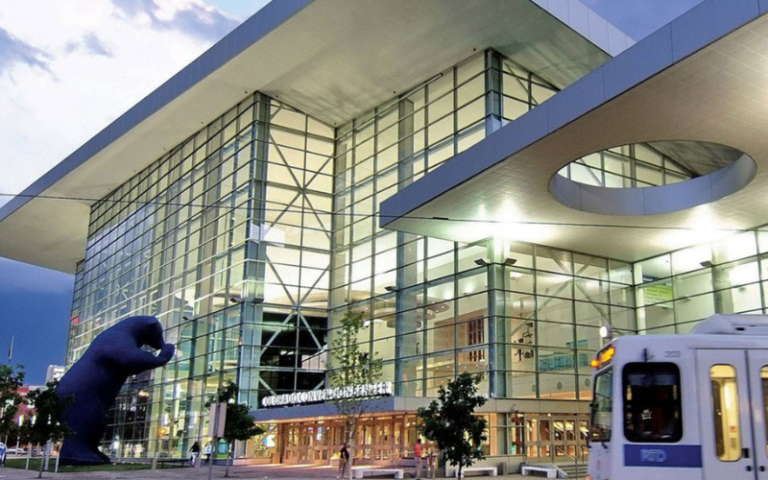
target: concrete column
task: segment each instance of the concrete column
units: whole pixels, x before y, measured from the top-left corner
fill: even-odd
[[[419,327],[418,313],[412,309],[416,308],[417,294],[415,290],[405,290],[409,286],[418,283],[416,261],[418,257],[416,235],[397,232],[397,264],[399,268],[397,272],[396,314],[396,332],[398,336],[396,342],[396,359],[400,359],[416,355],[417,351],[417,339],[412,335],[405,337],[401,335],[417,331]],[[413,136],[414,124],[412,116],[414,108],[413,104],[410,100],[404,99],[399,103],[399,119],[398,133],[400,141],[398,147],[398,179],[401,189],[413,181],[413,166],[411,162],[414,152],[414,145]],[[413,364],[407,366],[398,361],[395,366],[396,388],[395,394],[401,396],[415,395],[413,383],[409,383],[406,389],[401,382],[416,380],[417,370]]]

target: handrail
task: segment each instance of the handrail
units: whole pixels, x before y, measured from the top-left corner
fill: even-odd
[[[563,455],[568,458],[574,461],[574,465],[579,463],[578,457],[569,455],[563,446],[559,446],[555,445],[555,452],[562,451]]]
[[[561,451],[565,457],[573,461],[574,469],[576,477],[577,478],[581,477],[579,476],[580,465],[578,457],[569,455],[563,446],[554,445],[555,452],[556,456],[558,451]]]

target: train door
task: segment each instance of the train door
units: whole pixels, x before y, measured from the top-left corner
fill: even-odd
[[[763,367],[768,367],[768,354],[759,351],[749,352],[734,350],[698,350],[696,354],[699,383],[699,405],[702,446],[701,456],[705,480],[723,479],[768,480],[768,453],[766,449],[765,411],[762,372]],[[768,383],[768,368],[766,368],[766,380]]]
[[[766,421],[766,417],[768,402],[768,352],[761,350],[749,350],[747,354],[750,394],[751,392],[752,406],[751,415],[752,419],[754,444],[754,455],[756,470],[756,478],[760,480],[768,480],[768,425]]]

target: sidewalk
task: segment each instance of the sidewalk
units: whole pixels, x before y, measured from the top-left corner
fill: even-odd
[[[86,472],[64,473],[55,474],[51,472],[44,472],[42,478],[68,480],[82,479],[89,480],[116,480],[120,479],[143,480],[172,479],[208,480],[208,469],[204,467],[199,469],[189,468],[180,468],[157,470],[139,470],[104,472]],[[287,480],[306,480],[312,478],[324,478],[335,479],[336,469],[327,467],[309,467],[263,466],[252,466],[230,467],[230,478],[260,480],[272,478],[279,478]],[[0,479],[9,480],[36,479],[39,472],[7,468],[0,468]],[[214,467],[212,478],[219,479],[224,477],[224,467]],[[528,478],[520,475],[508,475],[495,478],[508,480]]]

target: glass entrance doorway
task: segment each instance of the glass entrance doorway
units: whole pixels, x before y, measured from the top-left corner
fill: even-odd
[[[559,415],[553,414],[551,415],[526,415],[525,422],[525,430],[527,449],[526,456],[527,462],[556,463],[583,463],[587,462],[588,414],[567,414]]]
[[[344,421],[337,419],[325,420],[305,420],[278,424],[279,452],[279,463],[300,464],[328,464],[338,459],[338,453],[346,438]],[[367,417],[362,418],[356,430],[356,439],[353,454],[359,464],[375,464],[392,462],[404,458],[410,458],[413,454],[412,449],[417,437],[416,420],[414,414],[395,414]],[[436,448],[429,442],[424,442],[425,452],[430,448]]]

